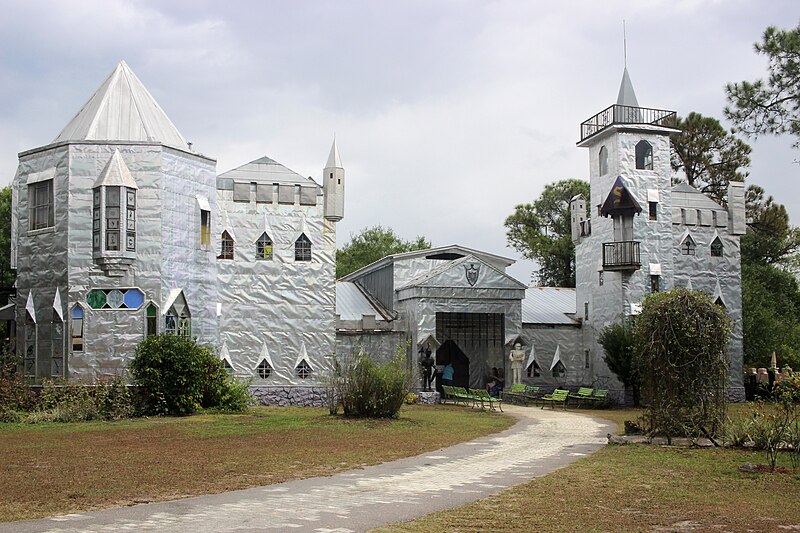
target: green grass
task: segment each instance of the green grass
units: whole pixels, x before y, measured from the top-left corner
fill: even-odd
[[[67,424],[0,424],[0,521],[19,520],[141,502],[156,501],[244,488],[333,473],[415,455],[505,429],[513,423],[513,419],[493,413],[447,406],[406,406],[397,420],[354,420],[329,416],[324,409],[290,408],[252,408],[248,413],[235,415],[208,414],[179,418],[158,418]]]
[[[678,448],[647,445],[608,446],[590,456],[551,474],[505,491],[495,496],[451,510],[432,514],[418,520],[379,530],[389,532],[442,532],[595,531],[767,531],[800,529],[800,474],[784,472],[751,474],[739,472],[739,467],[746,462],[766,464],[765,453],[731,449]],[[587,412],[617,423],[621,431],[624,420],[635,419],[642,411],[633,409],[617,409]],[[729,411],[730,416],[748,416],[751,406],[734,404]],[[778,464],[786,469],[790,466],[788,457],[784,453]]]

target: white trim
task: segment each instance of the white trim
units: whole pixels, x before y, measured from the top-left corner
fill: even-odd
[[[210,212],[211,210],[210,205],[208,200],[205,196],[201,195],[197,194],[199,195],[196,195],[196,200],[198,207],[202,210]]]
[[[557,344],[557,347],[550,368],[550,372],[554,369],[558,362],[561,362],[560,351],[560,344]],[[566,371],[566,367],[562,361],[562,365],[564,365]]]
[[[64,322],[63,311],[63,306],[60,294],[59,288],[57,286],[53,304],[53,308],[56,312],[62,322]]]
[[[526,361],[525,368],[530,368],[533,363],[536,362],[535,357],[535,346],[533,342],[532,341],[530,352],[528,357]]]
[[[649,265],[649,269],[650,275],[661,275],[662,271],[660,263],[650,263]]]
[[[52,179],[54,179],[56,172],[56,167],[51,167],[39,172],[30,173],[26,178],[25,184],[31,184]]]
[[[32,320],[36,324],[37,322],[35,311],[35,307],[32,295],[32,290],[29,290],[27,298],[26,306],[25,308]]]
[[[657,189],[647,189],[647,198],[648,202],[659,202],[659,190]]]
[[[297,359],[292,370],[293,374],[302,361],[305,360],[311,370],[314,371],[316,370],[309,360],[307,353],[306,347],[304,341],[301,346],[300,354]]]

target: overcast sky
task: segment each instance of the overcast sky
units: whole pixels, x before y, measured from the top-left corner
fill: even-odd
[[[627,65],[640,105],[722,117],[725,82],[765,77],[767,62],[752,49],[768,24],[791,29],[800,21],[798,0],[548,1],[503,2],[443,1],[171,1],[82,0],[45,2],[0,0],[0,186],[12,181],[19,152],[50,143],[121,60],[126,60],[194,149],[218,160],[218,174],[265,155],[319,182],[334,133],[347,174],[345,219],[337,225],[339,246],[364,227],[382,223],[408,240],[422,234],[438,246],[456,243],[515,258],[520,256],[507,246],[503,222],[518,203],[534,201],[546,183],[565,178],[588,178],[588,154],[577,146],[579,123],[615,101],[623,69],[622,20],[627,25]],[[800,153],[785,136],[754,141],[750,179],[787,206],[794,224],[800,224]],[[523,282],[530,281],[531,262],[520,262],[509,271]]]

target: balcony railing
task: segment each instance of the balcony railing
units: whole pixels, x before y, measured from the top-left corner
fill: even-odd
[[[603,270],[637,270],[641,267],[640,258],[640,241],[621,241],[619,242],[613,242],[603,243]]]
[[[635,124],[652,125],[675,128],[677,121],[677,116],[675,111],[616,105],[611,106],[585,121],[581,125],[581,132],[580,141],[584,140],[615,124]]]

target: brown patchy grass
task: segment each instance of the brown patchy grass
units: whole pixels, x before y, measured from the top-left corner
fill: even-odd
[[[34,425],[0,424],[0,521],[9,521],[220,492],[323,475],[419,454],[505,429],[515,422],[508,417],[449,406],[416,406],[404,408],[398,420],[353,420],[328,416],[326,410],[297,408],[255,408],[242,415],[203,415],[181,418],[139,419],[113,423],[48,424]]]
[[[745,474],[737,470],[744,462],[765,463],[764,453],[739,450],[675,448],[646,445],[609,446],[590,456],[549,475],[507,490],[495,496],[451,510],[432,514],[414,521],[379,530],[389,532],[490,532],[494,533],[529,531],[768,531],[800,529],[800,474]],[[588,411],[588,413],[618,423],[621,431],[623,420],[635,419],[640,411],[632,409]],[[733,405],[729,415],[747,415],[750,406]],[[779,465],[790,467],[788,457],[782,457]]]

